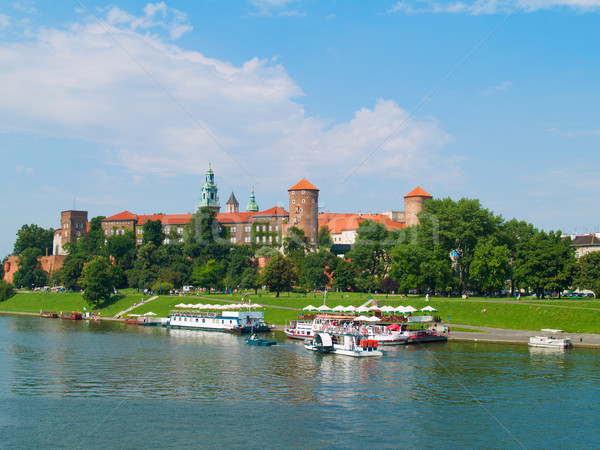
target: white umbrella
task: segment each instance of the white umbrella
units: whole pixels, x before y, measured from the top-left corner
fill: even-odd
[[[364,312],[368,312],[369,310],[370,309],[364,306],[359,306],[359,307],[355,309],[355,311],[360,313]]]
[[[180,303],[174,306],[177,308],[185,308],[186,306],[186,304],[182,303]]]
[[[406,311],[406,307],[405,307],[401,305],[399,306],[394,310],[397,312],[401,313],[405,313]]]
[[[321,306],[317,308],[316,307],[317,311],[331,311],[331,308],[327,307],[329,306],[323,305]]]
[[[144,316],[156,316],[157,314],[150,311],[150,312],[145,313]]]
[[[362,315],[359,316],[353,319],[353,321],[365,321],[369,320],[369,317]]]
[[[202,308],[203,309],[212,309],[213,307],[213,305],[209,304],[204,304]]]
[[[199,304],[195,304],[193,307],[197,309],[201,309],[203,306],[203,304],[201,303],[197,303]]]
[[[386,306],[381,307],[381,311],[384,312],[392,312],[397,310],[393,307],[388,305],[384,305]]]
[[[303,308],[303,310],[307,311],[311,311],[316,310],[316,307],[312,306],[313,305],[309,305]]]
[[[426,312],[436,312],[438,311],[434,308],[430,306],[427,306],[423,308],[419,311]]]
[[[404,312],[408,312],[413,313],[411,312],[415,312],[419,311],[415,308],[409,305],[409,306],[406,307]]]
[[[251,306],[249,307],[256,308],[261,308],[264,306],[259,304],[254,303],[248,306]]]
[[[375,316],[370,316],[372,317],[368,317],[366,320],[370,322],[377,322],[382,320],[380,319],[379,318]]]
[[[348,305],[350,306],[345,307],[345,311],[347,311],[352,312],[356,310],[356,308],[352,305]]]
[[[370,311],[380,311],[381,309],[381,308],[375,305],[373,305],[367,309]]]
[[[338,305],[331,309],[333,310],[331,311],[340,312],[347,310],[342,305]]]

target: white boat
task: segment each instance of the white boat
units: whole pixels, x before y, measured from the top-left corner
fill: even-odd
[[[402,327],[398,330],[390,330],[385,325],[365,324],[359,325],[355,320],[355,316],[320,314],[311,321],[300,321],[292,320],[289,327],[284,328],[284,332],[288,338],[295,339],[308,339],[313,338],[318,332],[351,334],[365,338],[377,341],[379,345],[402,345],[407,343],[409,337],[405,332],[405,327]]]
[[[534,336],[530,338],[528,345],[532,347],[553,348],[568,348],[572,347],[572,343],[570,338],[557,338],[550,336]]]
[[[169,316],[169,319],[166,325],[171,328],[181,328],[229,332],[243,334],[270,331],[270,327],[264,321],[264,311],[231,311],[209,312],[185,311],[172,311]]]
[[[363,337],[352,334],[332,334],[325,332],[317,332],[312,339],[305,344],[305,349],[319,353],[328,353],[356,357],[370,357],[383,356],[384,352],[378,349],[378,344],[377,340],[371,339],[367,339]]]

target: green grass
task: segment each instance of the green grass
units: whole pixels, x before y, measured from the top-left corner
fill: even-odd
[[[527,330],[539,330],[543,328],[556,328],[571,332],[600,334],[600,302],[593,300],[572,300],[556,299],[536,300],[520,299],[522,300],[472,298],[468,300],[433,297],[429,303],[422,297],[401,298],[397,296],[378,295],[374,297],[383,305],[398,306],[407,304],[419,309],[427,305],[433,306],[439,311],[433,314],[440,316],[445,323],[459,324],[464,327],[475,326]],[[136,302],[139,306],[130,313],[142,314],[151,311],[165,318],[177,303],[228,303],[221,300],[240,302],[243,294],[220,294],[173,296],[163,296],[149,303],[141,304],[141,299],[149,297],[129,290],[124,297],[96,310],[106,317],[110,317],[127,308]],[[67,311],[76,310],[83,311],[83,306],[90,310],[80,294],[66,293],[35,293],[19,293],[14,297],[0,304],[0,310],[37,313],[41,310]],[[299,316],[302,312],[302,308],[310,304],[317,307],[323,304],[323,296],[315,294],[298,297],[294,294],[282,293],[278,299],[271,293],[262,292],[258,295],[252,293],[246,298],[265,306],[265,321],[282,325]],[[341,304],[358,306],[368,301],[367,295],[355,293],[341,294],[327,294],[326,304],[331,307]]]

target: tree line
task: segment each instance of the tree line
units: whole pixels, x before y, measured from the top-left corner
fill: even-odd
[[[600,296],[600,252],[593,252],[577,260],[569,238],[562,238],[560,232],[538,230],[532,224],[514,219],[507,221],[481,206],[479,200],[463,199],[456,201],[447,198],[427,200],[419,216],[420,224],[406,229],[389,230],[382,224],[367,219],[359,224],[354,247],[342,258],[333,253],[331,235],[325,226],[319,230],[318,245],[313,247],[301,229],[292,226],[283,240],[282,253],[277,249],[252,245],[233,245],[219,229],[214,212],[204,209],[197,212],[185,228],[181,243],[178,234],[165,235],[160,221],[148,221],[143,226],[142,245],[137,247],[133,230],[106,237],[101,226],[102,216],[91,219],[87,240],[81,238],[76,245],[67,244],[68,255],[62,269],[49,276],[36,264],[53,233],[33,225],[23,226],[16,235],[15,252],[19,254],[19,269],[14,277],[15,286],[61,285],[70,290],[83,290],[87,300],[96,304],[108,298],[114,289],[129,287],[163,293],[189,285],[215,290],[258,289],[265,286],[272,292],[309,291],[327,288],[368,292],[434,292],[445,295],[473,292],[494,295],[506,290],[512,294],[523,289],[535,292],[541,299],[549,292],[559,293],[568,288],[590,289]],[[265,267],[259,270],[258,263],[261,257],[268,259]]]

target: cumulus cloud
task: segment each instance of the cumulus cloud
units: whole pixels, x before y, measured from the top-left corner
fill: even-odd
[[[434,0],[417,0],[409,1],[401,0],[394,5],[388,12],[398,12],[408,14],[421,14],[428,13],[432,14],[445,13],[461,13],[475,15],[507,13],[513,12],[518,8],[524,12],[534,12],[540,10],[567,8],[583,13],[600,11],[600,0],[488,0],[483,0],[442,2]]]
[[[75,139],[100,144],[109,163],[124,167],[134,176],[168,176],[203,173],[209,160],[216,167],[226,167],[229,178],[250,175],[256,179],[279,182],[312,173],[315,177],[377,175],[406,177],[453,163],[444,157],[442,150],[449,137],[434,119],[411,118],[395,101],[382,99],[356,112],[350,122],[335,124],[307,115],[298,100],[304,93],[282,66],[271,60],[252,59],[238,66],[179,47],[145,31],[165,17],[182,17],[160,3],[146,8],[139,18],[117,8],[106,9],[102,19],[73,24],[67,29],[43,28],[28,41],[0,43],[0,85],[11,87],[0,91],[0,131],[35,133],[42,136]]]

